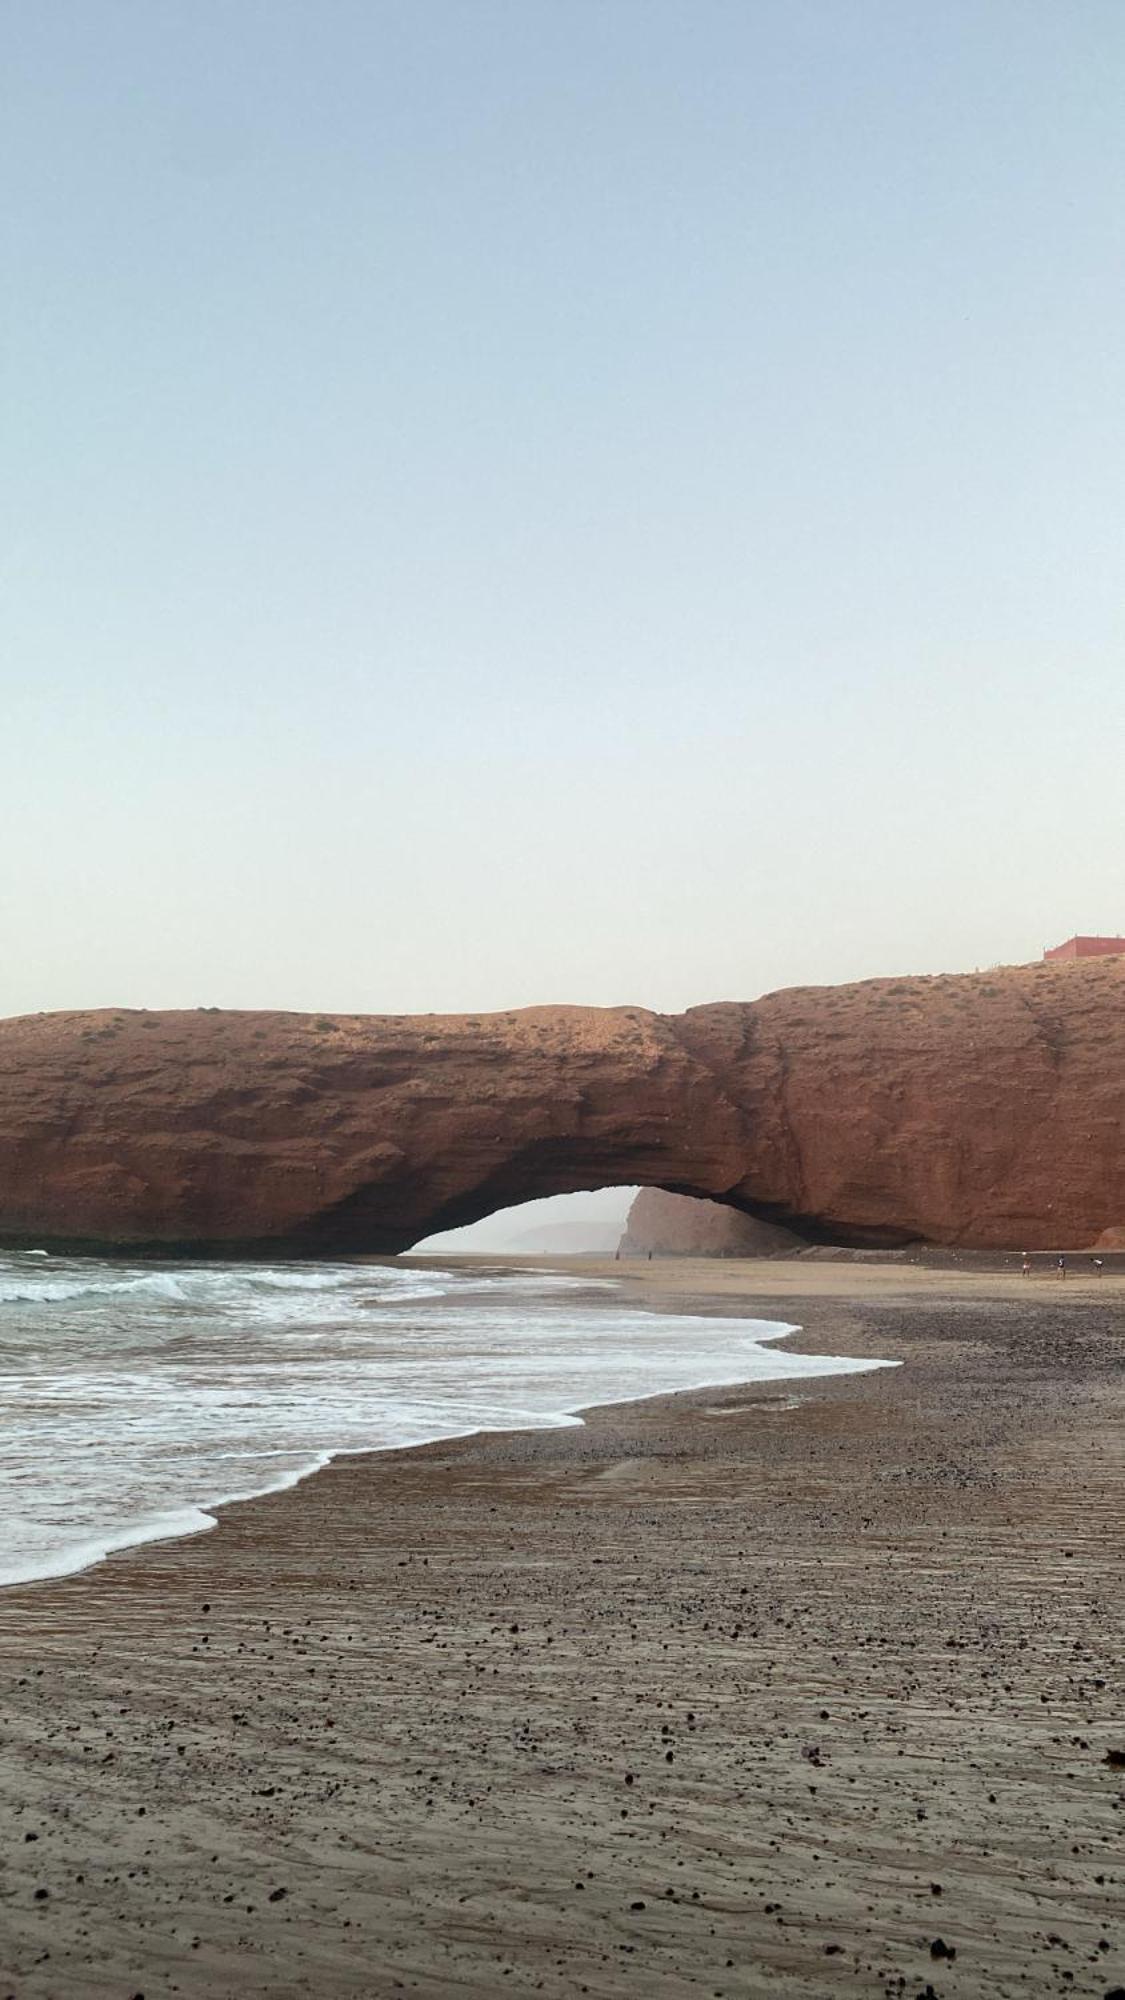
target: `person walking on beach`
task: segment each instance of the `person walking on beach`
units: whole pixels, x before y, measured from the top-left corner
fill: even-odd
[[[1065,1280],[1067,1273],[1067,1262],[1065,1254],[1060,1254],[1057,1259],[1057,1272],[1059,1279]]]
[[[1029,1254],[1026,1250],[1022,1253],[1021,1274],[1026,1277],[1031,1274],[1031,1262]]]

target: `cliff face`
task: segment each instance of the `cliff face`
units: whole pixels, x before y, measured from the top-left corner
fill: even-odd
[[[639,1183],[710,1198],[838,1242],[1040,1246],[1084,1242],[1125,1221],[1125,960],[1108,959],[956,977],[868,982],[858,986],[784,991],[750,1004],[725,1003],[664,1017],[639,1009],[546,1008],[474,1017],[333,1017],[233,1012],[56,1014],[0,1021],[0,1239],[26,1242],[391,1251],[524,1199],[602,1185]]]
[[[656,1188],[644,1188],[637,1194],[630,1208],[620,1246],[622,1254],[668,1254],[745,1257],[778,1255],[804,1248],[804,1239],[781,1226],[741,1212],[724,1204],[678,1195]]]

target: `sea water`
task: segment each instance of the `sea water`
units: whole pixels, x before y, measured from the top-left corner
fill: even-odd
[[[618,1286],[544,1273],[465,1272],[397,1262],[160,1264],[56,1257],[32,1251],[0,1254],[0,1584],[63,1574],[91,1565],[116,1548],[208,1528],[216,1505],[292,1484],[338,1453],[407,1446],[479,1430],[559,1425],[582,1407],[702,1386],[839,1373],[884,1365],[877,1362],[803,1355],[768,1345],[795,1329],[781,1322],[648,1310],[625,1301]]]

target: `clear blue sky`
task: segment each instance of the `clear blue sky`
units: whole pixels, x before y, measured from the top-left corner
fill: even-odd
[[[0,7],[4,422],[0,567],[0,1011],[114,1003],[425,1010],[565,1000],[674,1006],[789,984],[1025,958],[1074,928],[1125,928],[1122,534],[1125,527],[1125,10],[1118,0],[818,0],[459,0],[8,0]]]

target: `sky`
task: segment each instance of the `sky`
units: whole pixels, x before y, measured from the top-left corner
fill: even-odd
[[[678,1007],[791,985],[1026,960],[1076,930],[1125,930],[1121,543],[1125,526],[1125,8],[1104,0],[363,0],[1,0],[0,422],[0,1013],[105,1005],[471,1012],[550,1001]]]
[[[413,1254],[426,1255],[509,1252],[536,1255],[566,1255],[590,1251],[604,1253],[618,1247],[637,1188],[631,1186],[579,1192],[533,1200],[494,1212],[477,1222],[452,1231],[441,1232],[413,1246]]]

